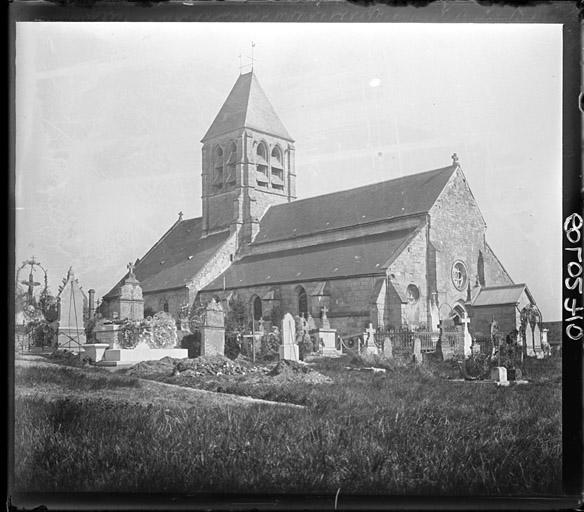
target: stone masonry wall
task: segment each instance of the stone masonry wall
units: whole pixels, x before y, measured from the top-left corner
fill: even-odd
[[[499,326],[499,331],[505,335],[515,329],[519,326],[519,314],[514,304],[508,304],[506,305],[484,306],[472,308],[472,327],[473,335],[480,334],[484,336],[490,336],[490,325],[494,316]]]
[[[150,308],[157,312],[164,311],[164,304],[168,302],[168,312],[176,319],[179,308],[184,304],[188,302],[188,289],[186,288],[149,293],[144,292],[144,309]]]
[[[457,169],[430,211],[430,240],[436,249],[436,282],[439,304],[453,307],[458,300],[466,301],[467,291],[466,285],[461,291],[455,288],[451,275],[453,265],[458,259],[465,264],[467,272],[467,281],[473,287],[477,278],[479,251],[486,255],[485,240],[485,224],[479,209],[461,170]],[[489,258],[485,258],[485,276],[491,276],[496,274],[492,269],[492,262]],[[487,286],[504,283],[486,282]],[[448,308],[440,308],[441,314]]]
[[[513,281],[496,257],[489,245],[485,243],[484,259],[485,263],[485,286],[492,286],[508,284],[513,284]]]
[[[399,327],[407,323],[411,327],[418,327],[423,324],[427,325],[427,315],[428,311],[427,302],[428,298],[427,289],[427,240],[425,226],[422,226],[407,246],[389,266],[387,272],[390,281],[394,288],[399,290],[404,297],[408,286],[412,285],[418,288],[419,294],[419,300],[415,303],[402,304],[401,300],[395,298],[387,305],[390,310],[391,324],[395,327]],[[399,316],[392,312],[395,310],[399,311]]]
[[[360,277],[332,280],[328,281],[330,297],[328,317],[332,328],[337,329],[340,333],[351,334],[364,331],[374,314],[375,305],[372,301],[372,294],[376,280],[381,277]],[[301,285],[308,293],[314,283],[293,283],[277,285],[268,285],[237,289],[237,294],[247,306],[247,313],[251,318],[251,301],[256,294],[261,298],[271,290],[275,290],[281,314],[289,312],[294,315],[298,315],[298,290]],[[308,305],[311,315],[316,319],[320,318],[322,303],[318,303],[318,297],[308,295]],[[208,300],[216,295],[223,300],[231,291],[227,290],[223,292],[201,292],[199,295],[202,301]],[[263,302],[264,318],[268,320],[267,305]]]
[[[213,255],[191,281],[187,285],[189,292],[189,298],[188,302],[190,306],[195,299],[199,290],[200,290],[219,276],[228,268],[237,249],[238,237],[238,233],[234,231],[223,244]]]

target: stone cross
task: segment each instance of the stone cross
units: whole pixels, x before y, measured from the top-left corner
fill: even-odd
[[[322,309],[322,328],[325,329],[330,329],[330,324],[327,314],[328,309],[325,305]]]
[[[375,341],[375,336],[376,331],[373,327],[372,323],[369,323],[369,327],[364,331],[367,335],[366,345],[364,349],[364,353],[369,354],[378,354],[378,350]]]
[[[129,277],[131,278],[135,278],[134,270],[135,268],[135,264],[131,262],[129,262],[127,266],[127,267],[129,271]]]
[[[368,334],[367,341],[367,345],[369,346],[373,344],[375,339],[374,334],[375,336],[376,331],[373,327],[372,323],[369,323],[369,327],[364,331]]]
[[[265,332],[264,331],[264,322],[263,318],[260,318],[258,322],[258,331],[261,333]]]
[[[462,317],[461,321],[464,327],[464,356],[469,357],[472,352],[471,345],[472,347],[472,338],[469,331],[468,326],[470,319],[465,312],[463,319]]]

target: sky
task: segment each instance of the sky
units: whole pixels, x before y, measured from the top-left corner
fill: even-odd
[[[94,288],[100,298],[125,274],[127,263],[143,256],[183,212],[185,218],[201,216],[201,140],[240,74],[250,70],[251,40],[254,44],[254,72],[296,145],[297,198],[309,197],[447,166],[455,151],[487,225],[487,240],[515,282],[527,283],[546,321],[561,320],[561,159],[562,43],[561,24],[455,24],[147,23],[18,22],[15,51],[16,82],[15,155],[15,266],[34,255],[48,271],[49,287],[54,294],[71,265],[84,289]]]

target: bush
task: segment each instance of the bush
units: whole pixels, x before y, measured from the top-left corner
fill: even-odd
[[[144,342],[151,348],[155,349],[176,347],[177,341],[177,331],[175,322],[170,314],[163,312],[159,312],[153,317],[144,319],[140,321],[122,320],[119,335],[120,345],[124,348],[129,349],[134,348],[140,343]]]
[[[184,336],[181,341],[181,348],[188,349],[188,357],[191,358],[199,357],[201,354],[201,335],[199,331],[195,331],[194,333]]]
[[[278,359],[279,355],[279,347],[281,344],[280,336],[274,333],[268,333],[263,336],[261,340],[261,345],[260,352],[261,358],[265,361],[272,361]]]
[[[54,344],[55,339],[57,332],[55,325],[44,319],[36,319],[29,322],[26,326],[26,333],[30,335],[34,346],[40,347],[45,346],[50,346]]]
[[[238,333],[226,333],[225,338],[225,343],[224,352],[225,356],[233,360],[240,354],[242,349],[241,344],[240,338]]]

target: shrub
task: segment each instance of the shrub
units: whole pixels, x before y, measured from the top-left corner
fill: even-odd
[[[266,334],[262,337],[261,342],[260,354],[262,359],[266,361],[272,361],[277,359],[279,355],[279,347],[281,344],[280,336],[275,333],[271,332]]]
[[[57,332],[55,325],[44,319],[36,319],[29,322],[26,326],[25,332],[31,337],[34,346],[50,346],[54,344],[55,339]]]
[[[195,331],[194,333],[184,336],[181,341],[181,348],[188,349],[188,358],[193,358],[197,357],[201,355],[201,335],[199,331]]]
[[[241,344],[241,340],[239,334],[235,332],[231,332],[225,334],[225,343],[224,352],[225,356],[231,359],[235,359],[240,354],[242,349]]]
[[[171,315],[164,312],[160,312],[155,314],[152,318],[147,318],[140,321],[122,320],[119,332],[120,345],[124,348],[130,349],[136,347],[139,343],[144,342],[151,348],[171,348],[176,346],[177,342],[177,331],[175,322]]]

